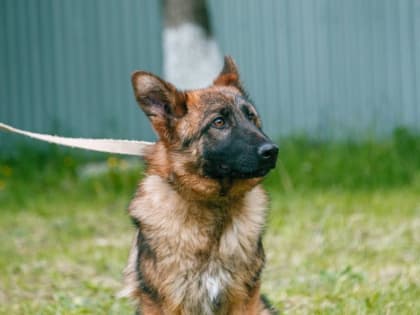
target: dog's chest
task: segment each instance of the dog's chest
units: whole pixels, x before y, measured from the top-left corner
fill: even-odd
[[[168,259],[168,265],[163,268],[174,271],[168,275],[172,284],[168,291],[176,305],[181,305],[186,314],[201,314],[205,315],[216,314],[227,314],[226,306],[230,296],[244,295],[244,279],[252,278],[249,271],[254,269],[254,259],[257,252],[258,234],[251,235],[243,228],[235,225],[226,228],[218,240],[216,240],[197,231],[190,234],[186,231],[181,232],[178,239],[173,239],[173,243],[167,246],[179,249],[171,253],[173,259]],[[195,251],[190,250],[195,247]]]
[[[211,213],[211,209],[200,209],[185,201],[165,184],[160,182],[158,178],[149,178],[144,186],[144,194],[132,204],[130,212],[142,225],[143,240],[147,240],[147,249],[153,252],[153,263],[149,265],[143,264],[142,274],[147,277],[156,290],[164,295],[164,299],[170,301],[172,305],[177,305],[183,309],[185,314],[225,314],[229,311],[225,309],[226,302],[229,296],[235,296],[244,292],[244,278],[254,276],[249,272],[258,267],[253,265],[264,220],[264,208],[265,196],[260,189],[253,190],[246,197],[236,215],[232,217],[226,222],[215,221],[215,216]]]
[[[174,304],[181,305],[186,314],[201,314],[205,315],[216,314],[226,314],[224,307],[228,295],[232,295],[238,285],[238,280],[245,274],[245,270],[251,268],[248,257],[254,252],[254,245],[250,243],[246,250],[246,254],[241,246],[237,237],[222,235],[218,241],[202,231],[184,230],[178,236],[167,243],[168,247],[164,249],[165,252],[174,249],[170,254],[171,258],[163,259],[161,265],[156,266],[158,270],[162,268],[162,274],[166,274],[167,280],[171,283],[166,289]],[[234,231],[224,232],[230,234]]]
[[[233,280],[229,273],[220,266],[213,266],[198,274],[198,281],[189,283],[184,293],[185,298],[184,301],[184,308],[192,314],[201,314],[205,315],[216,314],[225,314],[227,310],[225,309],[226,295],[227,295]]]
[[[205,275],[201,277],[201,281],[203,284],[205,288],[205,294],[212,303],[217,303],[224,285],[223,277],[219,274],[214,276]]]

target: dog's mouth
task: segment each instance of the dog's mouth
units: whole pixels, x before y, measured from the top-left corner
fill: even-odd
[[[263,177],[269,173],[269,171],[275,167],[275,165],[271,165],[267,167],[263,167],[253,170],[246,170],[248,169],[238,170],[232,169],[232,168],[225,164],[220,164],[218,167],[218,177],[223,178],[229,177],[233,179],[249,179],[254,178]]]
[[[273,168],[263,168],[265,169],[261,169],[250,172],[237,172],[233,171],[232,173],[232,177],[234,178],[243,179],[247,179],[254,178],[263,177],[269,173],[269,171]]]
[[[217,179],[244,179],[261,178],[268,174],[271,169],[275,168],[277,157],[277,151],[275,155],[266,160],[262,159],[258,159],[253,156],[249,156],[241,155],[238,159],[237,157],[227,158],[225,155],[222,160],[221,158],[204,160],[202,166],[203,174],[207,177]]]

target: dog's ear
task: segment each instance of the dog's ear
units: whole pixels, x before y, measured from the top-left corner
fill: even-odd
[[[185,93],[177,90],[173,85],[148,72],[138,71],[132,74],[132,83],[136,99],[138,103],[150,120],[154,128],[161,138],[170,141],[169,135],[172,133],[173,121],[177,118],[184,116],[187,112],[186,99]]]
[[[218,76],[214,81],[214,85],[231,86],[235,86],[241,88],[238,69],[232,57],[228,56],[224,56],[224,65],[222,70]]]

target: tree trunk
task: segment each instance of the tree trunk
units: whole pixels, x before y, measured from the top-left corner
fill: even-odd
[[[217,44],[212,35],[211,25],[205,0],[164,0],[164,13],[165,27],[163,37],[164,61],[164,74],[165,78],[180,88],[185,89],[199,88],[207,86],[211,84],[212,80],[216,77],[222,66],[222,57]]]

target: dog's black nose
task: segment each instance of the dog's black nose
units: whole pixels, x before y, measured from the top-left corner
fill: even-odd
[[[277,158],[278,152],[278,148],[275,144],[271,143],[263,143],[258,149],[258,154],[261,160],[268,161],[275,161]]]

